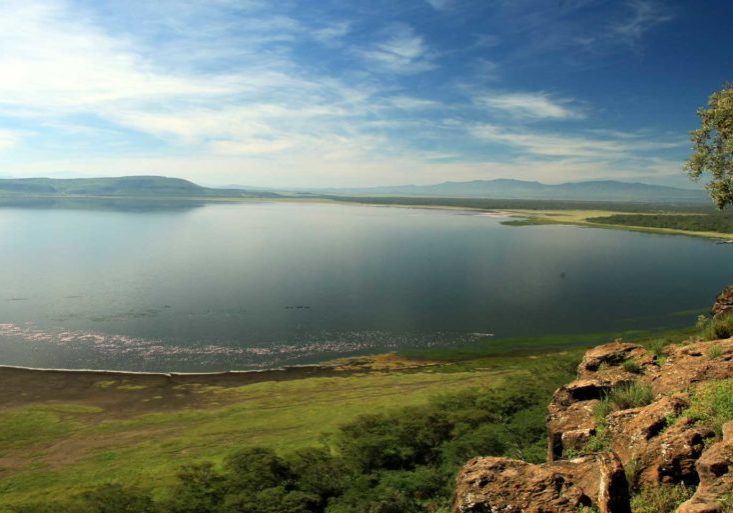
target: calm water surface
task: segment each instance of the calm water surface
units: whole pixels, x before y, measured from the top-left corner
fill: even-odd
[[[613,331],[691,325],[695,309],[707,308],[716,292],[733,279],[733,248],[700,239],[564,226],[505,227],[497,218],[465,212],[325,204],[255,203],[232,205],[209,205],[186,209],[132,211],[44,208],[0,208],[0,364],[47,367],[185,371],[259,368],[285,364],[306,363],[347,355],[397,349],[473,344],[507,337]]]

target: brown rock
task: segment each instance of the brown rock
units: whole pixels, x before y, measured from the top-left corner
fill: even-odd
[[[722,441],[714,444],[707,449],[697,461],[696,466],[700,479],[700,483],[693,497],[678,508],[678,513],[721,513],[724,509],[723,500],[730,500],[733,493],[733,421],[724,425]]]
[[[642,347],[636,344],[618,342],[614,342],[593,348],[586,352],[581,362],[578,367],[578,375],[579,379],[589,378],[599,372],[616,370],[623,371],[623,363],[628,360],[634,360],[641,368],[654,364],[654,358],[652,354]]]
[[[535,465],[512,459],[492,457],[472,459],[462,470],[457,479],[457,486],[453,509],[454,513],[576,513],[582,506],[595,506],[602,513],[630,513],[628,491],[622,464],[614,454],[608,453],[569,460]]]
[[[714,317],[719,318],[726,315],[733,310],[733,286],[732,284],[719,293],[711,310]]]
[[[714,436],[714,432],[707,427],[695,425],[693,421],[687,418],[683,418],[651,441],[642,455],[639,480],[640,484],[655,484],[659,483],[670,484],[683,483],[687,485],[694,485],[698,483],[699,479],[695,464],[705,449],[705,441]]]
[[[643,379],[651,385],[655,394],[666,394],[688,390],[702,382],[725,379],[733,377],[733,339],[693,343],[683,346],[669,345],[667,362],[661,367],[659,371]],[[722,354],[716,358],[712,358],[708,355],[713,347],[720,348]]]
[[[607,419],[608,428],[613,440],[614,449],[623,461],[629,460],[639,453],[644,451],[649,442],[667,428],[668,419],[678,415],[688,406],[687,396],[683,394],[663,397],[650,405],[614,412],[609,415]]]

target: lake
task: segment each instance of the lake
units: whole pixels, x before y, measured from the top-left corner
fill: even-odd
[[[507,338],[690,326],[698,312],[710,306],[716,293],[733,280],[733,248],[703,239],[557,225],[516,227],[501,226],[502,218],[454,210],[420,209],[295,202],[256,202],[161,208],[55,208],[0,207],[0,364],[38,367],[115,369],[138,371],[210,371],[311,363],[343,356],[411,348],[469,346]]]

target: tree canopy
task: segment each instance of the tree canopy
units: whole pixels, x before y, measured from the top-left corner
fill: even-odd
[[[709,99],[707,108],[701,107],[697,112],[700,119],[700,127],[690,133],[693,144],[693,153],[685,165],[685,169],[693,180],[698,180],[704,173],[708,173],[712,176],[706,187],[717,207],[721,209],[728,205],[733,205],[733,84],[728,84],[722,89],[712,94]]]

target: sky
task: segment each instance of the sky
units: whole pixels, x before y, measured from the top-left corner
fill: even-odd
[[[177,176],[208,185],[238,184],[265,187],[345,187],[506,178],[552,182],[611,179],[685,185],[682,165],[690,151],[688,133],[697,125],[696,109],[706,103],[708,95],[733,79],[733,3],[729,0],[277,0],[0,0],[0,177],[80,177],[134,175]]]

